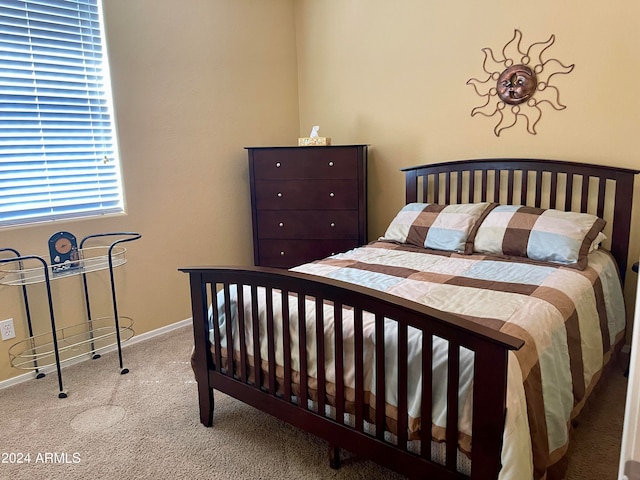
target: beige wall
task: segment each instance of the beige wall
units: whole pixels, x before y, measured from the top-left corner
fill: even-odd
[[[305,132],[317,123],[322,133],[338,142],[362,142],[371,143],[370,184],[370,236],[380,235],[404,199],[401,167],[463,158],[504,156],[554,158],[638,168],[640,164],[635,138],[640,124],[640,98],[634,94],[640,67],[638,59],[640,3],[631,0],[609,3],[575,0],[562,2],[542,0],[519,11],[501,0],[444,2],[369,0],[299,0],[296,5],[301,130]],[[548,50],[549,56],[576,67],[571,74],[555,76],[552,81],[560,90],[560,99],[568,108],[559,112],[545,107],[535,135],[529,134],[520,124],[497,137],[493,134],[496,118],[470,117],[471,110],[483,102],[466,80],[483,76],[481,48],[491,47],[498,55],[517,27],[523,32],[522,47],[556,36],[555,44]]]
[[[336,143],[371,143],[369,170],[369,240],[383,234],[387,225],[404,202],[402,167],[466,158],[524,157],[561,159],[640,169],[639,151],[636,140],[640,123],[640,98],[635,94],[640,68],[636,47],[640,44],[640,3],[634,0],[614,2],[572,0],[561,2],[547,0],[526,4],[524,10],[502,0],[431,2],[420,0],[300,0],[296,2],[297,46],[301,131],[306,133],[312,125],[320,125],[320,132]],[[496,119],[470,115],[472,109],[484,102],[466,82],[473,77],[482,78],[483,47],[490,47],[497,56],[517,28],[523,33],[522,48],[556,35],[545,59],[556,58],[565,64],[576,64],[571,74],[552,77],[552,84],[558,87],[565,110],[557,112],[545,104],[536,135],[530,135],[521,123],[495,137]],[[635,208],[631,262],[640,255],[640,209]],[[634,301],[636,274],[629,273],[626,291],[630,303]],[[640,180],[636,182],[636,207],[640,201]]]
[[[250,1],[226,0],[105,0],[104,6],[128,215],[0,231],[0,245],[17,248],[23,253],[47,254],[47,238],[58,230],[69,230],[79,238],[91,233],[114,231],[138,231],[143,239],[127,244],[128,265],[116,270],[120,314],[132,316],[138,334],[189,318],[188,276],[176,270],[181,266],[200,264],[252,264],[250,201],[245,145],[289,144],[298,137],[298,108],[293,1],[289,0]],[[52,282],[57,322],[62,326],[83,322],[84,314],[79,277]],[[20,288],[0,286],[0,319],[14,317],[19,340],[25,333]],[[42,288],[33,287],[32,303],[40,315],[34,321],[39,332],[49,329]],[[109,313],[108,277],[95,274],[96,308]],[[0,381],[24,372],[9,367],[8,348],[14,341],[0,342]],[[72,379],[65,379],[65,387],[73,389]]]

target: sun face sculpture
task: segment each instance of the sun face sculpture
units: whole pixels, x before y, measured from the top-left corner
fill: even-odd
[[[553,58],[547,60],[542,56],[555,41],[554,34],[545,42],[534,43],[525,51],[521,50],[522,33],[516,28],[513,38],[502,48],[502,58],[496,58],[491,48],[482,48],[484,55],[483,70],[489,76],[484,80],[472,78],[467,81],[467,85],[472,85],[478,95],[486,99],[484,104],[473,108],[470,116],[481,115],[488,117],[497,116],[498,122],[494,128],[495,135],[499,136],[502,131],[516,125],[520,117],[525,118],[527,130],[530,134],[537,134],[535,128],[542,115],[542,107],[547,104],[557,111],[567,108],[559,102],[559,89],[550,83],[553,76],[560,74],[568,74],[574,69],[574,64],[567,66]]]

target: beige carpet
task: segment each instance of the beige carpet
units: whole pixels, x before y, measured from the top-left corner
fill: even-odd
[[[342,468],[336,471],[329,468],[325,443],[231,398],[215,392],[216,409],[213,428],[207,429],[199,423],[196,388],[189,362],[192,339],[191,328],[182,328],[169,334],[125,347],[124,362],[131,372],[126,375],[119,375],[117,355],[111,352],[98,359],[71,366],[63,370],[64,385],[69,395],[67,399],[57,399],[58,386],[55,372],[42,379],[29,381],[0,391],[0,452],[30,454],[30,463],[14,464],[0,463],[0,480],[69,479],[320,479],[392,479],[401,477],[370,462],[345,454]],[[576,431],[569,479],[616,479],[626,382],[622,374],[611,377]]]

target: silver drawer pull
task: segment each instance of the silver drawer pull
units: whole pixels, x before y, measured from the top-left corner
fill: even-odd
[[[277,195],[277,197],[281,197],[284,195],[280,192],[278,192]]]
[[[330,227],[335,227],[335,223],[333,222],[331,222],[330,225]]]
[[[333,161],[329,161],[328,164],[329,168],[330,167],[334,166],[334,162]]]
[[[280,256],[284,256],[285,254],[284,250],[283,252],[282,250],[280,253]]]
[[[279,222],[278,226],[281,227],[285,226],[284,225],[284,223],[283,222]]]
[[[332,191],[329,195],[330,197],[334,197],[335,195]]]
[[[282,165],[281,164],[280,162],[276,162],[276,168],[278,168]]]

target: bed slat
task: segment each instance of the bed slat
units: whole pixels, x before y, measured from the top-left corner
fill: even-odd
[[[379,360],[386,358],[384,334],[384,318],[380,315],[376,315],[375,320],[376,352],[376,361],[375,365],[376,371],[376,402],[375,406],[376,410],[376,417],[375,421],[376,433],[376,437],[381,440],[384,439],[385,423],[386,386],[385,367],[384,362]]]
[[[558,177],[556,172],[551,172],[550,189],[549,208],[554,209],[556,209],[556,199],[557,189]]]
[[[284,383],[283,388],[283,394],[286,401],[290,403],[292,392],[292,353],[290,348],[283,348],[283,358],[284,368],[283,379]],[[289,292],[286,290],[282,290],[281,293],[282,317],[283,325],[283,344],[285,347],[291,345],[290,321],[289,302]],[[244,302],[239,301],[238,304],[243,306]],[[244,309],[240,309],[241,312]],[[244,330],[239,331],[244,332]]]
[[[486,170],[482,170],[481,175],[482,182],[481,185],[481,202],[486,202],[487,200],[487,193],[488,189],[487,187],[488,179],[488,175]]]
[[[475,201],[475,182],[476,172],[475,170],[471,170],[470,172],[469,170],[469,175],[468,179],[469,185],[467,198],[467,202],[465,203],[474,203]]]
[[[583,176],[582,177],[581,182],[582,182],[581,205],[581,211],[587,211],[588,207],[588,199],[589,185],[590,181],[589,177]]]
[[[527,197],[528,193],[528,178],[529,172],[525,170],[521,170],[521,183],[520,187],[521,191],[520,200],[519,204],[526,204]]]
[[[326,385],[325,364],[324,360],[325,356],[324,319],[323,299],[316,297],[315,311],[316,339],[317,354],[316,358],[318,359],[316,363],[317,375],[318,414],[323,416],[325,415],[326,395]]]
[[[274,318],[273,289],[267,287],[266,292],[266,316],[267,338],[267,351],[268,373],[268,387],[270,395],[275,395],[276,391],[276,374],[275,351]]]
[[[336,420],[340,423],[344,423],[344,373],[343,356],[341,353],[336,355],[335,360],[335,376],[336,380],[335,384],[336,392],[335,400],[336,406]],[[335,352],[344,352],[343,329],[343,320],[342,311],[343,305],[338,302],[334,303],[335,335]]]
[[[408,414],[408,407],[407,409],[408,395],[407,391],[408,385],[408,340],[407,325],[403,322],[398,322],[397,342],[398,346],[397,359],[398,377],[397,381],[398,385],[397,433],[397,446],[403,450],[407,450]]]
[[[422,431],[420,448],[421,456],[427,460],[431,460],[431,434],[433,421],[432,414],[433,402],[432,404],[433,381],[432,377],[433,361],[433,335],[432,335],[423,330],[422,335],[422,387],[421,410],[421,431]]]
[[[233,376],[233,340],[232,325],[230,321],[225,321],[225,333],[227,341],[227,375]],[[224,283],[222,287],[224,292],[225,305],[224,312],[226,319],[231,319],[231,313],[229,284]]]
[[[447,391],[447,412],[446,435],[446,466],[454,469],[457,462],[458,432],[458,411],[459,367],[460,345],[454,340],[449,340],[448,353],[448,368]]]
[[[238,331],[243,333],[239,334],[240,356],[240,380],[246,383],[248,378],[247,363],[246,359],[247,357],[246,338],[244,332],[246,333],[245,322],[245,313],[243,308],[238,311],[238,325],[239,323]],[[238,304],[244,304],[244,291],[241,285],[236,285],[238,300]]]
[[[213,327],[214,333],[214,341],[217,346],[221,345],[220,328],[218,322],[213,322],[214,328]],[[215,348],[215,365],[218,366],[218,370],[221,370],[222,362],[221,348]],[[218,307],[217,303],[215,301],[212,306],[213,306],[213,318],[217,319],[219,314]],[[214,288],[218,287],[214,284]]]
[[[254,384],[259,388],[262,383],[261,378],[261,357],[259,345],[259,315],[258,302],[257,285],[251,285],[251,304],[253,341],[254,369]],[[218,341],[216,338],[216,344]]]
[[[606,180],[602,179],[599,179],[599,188],[597,208],[596,215],[600,217],[604,217],[605,200],[606,186]]]
[[[541,208],[542,202],[542,171],[539,170],[535,172],[535,195],[534,206],[537,208]]]
[[[306,351],[307,344],[306,339],[306,335],[300,333],[306,331],[306,306],[304,293],[297,291],[298,303],[298,334],[299,346],[300,372],[304,373],[308,371],[308,367]],[[306,410],[308,403],[308,378],[306,374],[302,374],[300,377],[300,407]]]
[[[358,432],[363,432],[364,418],[364,369],[363,365],[364,357],[363,332],[363,310],[360,308],[355,308],[354,313],[354,329],[355,337],[354,341],[355,357],[355,427]]]
[[[563,210],[567,211],[571,211],[572,207],[573,191],[573,185],[575,180],[573,174],[570,173],[566,175],[567,179],[566,178],[565,200]]]
[[[507,175],[507,203],[509,204],[513,204],[514,192],[514,171],[510,170]]]

